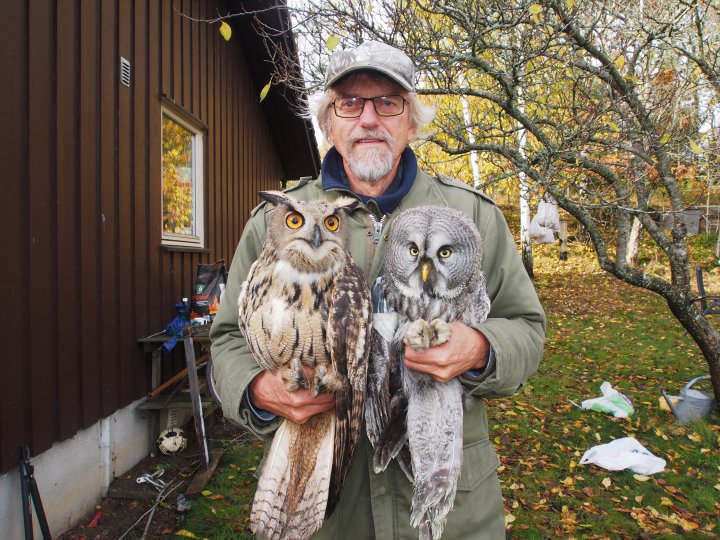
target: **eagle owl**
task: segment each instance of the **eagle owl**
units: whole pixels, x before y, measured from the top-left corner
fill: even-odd
[[[463,390],[457,379],[441,384],[429,375],[407,369],[404,364],[404,338],[416,352],[441,344],[451,337],[450,322],[460,321],[472,327],[485,320],[491,306],[482,269],[482,239],[474,223],[463,213],[452,208],[424,206],[404,211],[392,223],[383,273],[373,288],[374,316],[368,376],[368,396],[366,404],[366,421],[368,436],[374,448],[373,465],[376,473],[384,470],[394,457],[414,486],[411,513],[411,525],[419,528],[420,539],[439,539],[453,504],[462,460],[463,428]]]
[[[287,391],[306,388],[314,395],[324,392],[335,392],[335,409],[312,417],[303,426],[285,419],[275,434],[260,476],[251,513],[251,527],[258,536],[274,539],[303,539],[315,532],[335,507],[359,439],[363,414],[372,312],[370,294],[363,272],[353,261],[348,250],[349,236],[347,214],[357,203],[355,199],[341,198],[332,203],[320,201],[297,201],[280,192],[261,192],[260,197],[274,205],[262,251],[242,286],[239,301],[239,325],[258,364],[264,369],[274,372],[280,370]]]

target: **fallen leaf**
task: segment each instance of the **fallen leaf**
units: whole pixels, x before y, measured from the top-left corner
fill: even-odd
[[[607,488],[609,488],[612,483],[611,479],[608,477],[607,477],[602,480],[602,485],[606,487]]]
[[[190,531],[183,529],[176,532],[175,533],[176,536],[180,536],[188,538],[198,538],[195,534]]]
[[[633,476],[637,481],[641,482],[645,482],[651,479],[649,478],[651,477],[640,474],[634,474]]]

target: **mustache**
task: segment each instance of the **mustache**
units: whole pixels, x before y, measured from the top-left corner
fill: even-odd
[[[382,140],[384,142],[389,142],[389,137],[384,132],[375,130],[356,130],[350,134],[349,139],[351,143],[355,143],[360,140],[369,138]]]

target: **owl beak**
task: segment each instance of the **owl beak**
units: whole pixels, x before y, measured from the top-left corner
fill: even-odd
[[[420,265],[421,271],[421,276],[424,283],[428,282],[427,281],[428,277],[434,268],[433,263],[429,260],[423,260]]]
[[[318,249],[322,243],[322,239],[320,227],[317,225],[315,225],[313,233],[313,236],[311,244],[314,249]]]

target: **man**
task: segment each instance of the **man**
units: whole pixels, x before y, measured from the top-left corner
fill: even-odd
[[[541,361],[546,319],[502,214],[489,199],[462,183],[443,178],[435,179],[418,168],[414,152],[407,146],[433,114],[414,94],[414,64],[401,50],[376,42],[365,42],[354,50],[334,52],[327,70],[325,91],[312,107],[322,132],[333,145],[322,162],[321,178],[303,182],[289,190],[295,199],[330,199],[349,194],[362,201],[350,216],[352,256],[372,284],[381,271],[386,249],[385,242],[394,217],[406,208],[423,205],[448,205],[466,212],[476,223],[484,241],[483,269],[492,306],[488,319],[476,328],[453,322],[450,341],[419,354],[406,347],[406,366],[446,381],[458,376],[467,392],[478,398],[511,395],[522,387]],[[216,384],[226,417],[257,434],[271,437],[280,416],[302,423],[315,414],[334,408],[333,396],[327,393],[313,398],[307,390],[286,393],[279,373],[262,372],[251,356],[237,324],[239,289],[264,242],[268,208],[262,205],[253,214],[244,231],[230,269],[229,282],[211,332]],[[363,436],[336,511],[328,519],[316,538],[370,539],[417,538],[417,530],[410,527],[411,484],[394,461],[383,474],[374,475],[368,440]],[[449,515],[443,538],[503,538],[505,534],[502,497],[496,472],[498,460],[490,440],[484,401],[477,398],[464,415],[464,457],[454,508]]]

